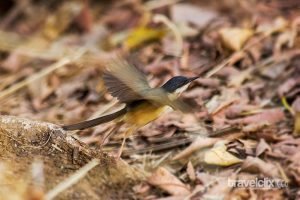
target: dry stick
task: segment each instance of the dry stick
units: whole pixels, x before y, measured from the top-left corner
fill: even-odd
[[[56,52],[52,48],[52,46],[46,49],[45,48],[31,47],[26,46],[26,45],[30,39],[30,38],[22,36],[13,32],[5,31],[0,30],[0,51],[10,52],[15,51],[20,55],[29,57],[42,59],[47,60],[59,60],[66,56],[71,55],[73,51],[70,52],[70,49],[65,47],[64,45],[59,45],[55,47]],[[79,60],[86,62],[101,63],[103,59],[96,54],[92,54],[88,55],[83,55],[83,57]]]
[[[176,52],[174,52],[175,56],[180,57],[182,55],[183,49],[183,39],[178,29],[174,23],[169,20],[166,16],[160,14],[156,14],[155,16],[154,14],[153,20],[155,23],[159,23],[160,22],[164,24],[171,30],[174,35],[176,42],[177,45]]]
[[[93,159],[91,161],[68,178],[62,182],[60,183],[54,188],[48,192],[47,193],[45,197],[45,200],[50,200],[54,199],[57,195],[73,185],[86,175],[88,172],[100,163],[99,159]]]
[[[220,64],[216,67],[210,71],[205,75],[205,78],[209,78],[210,77],[219,71],[229,63],[229,58],[227,59]]]
[[[257,40],[249,44],[242,49],[234,53],[222,62],[216,67],[210,71],[205,75],[205,78],[209,78],[210,77],[218,72],[227,65],[229,64],[233,64],[239,57],[243,56],[243,53],[250,48],[257,44],[261,43],[268,35],[265,35],[263,36]]]
[[[124,150],[123,155],[127,155],[126,156],[136,153],[134,154],[139,154],[148,152],[152,152],[164,150],[180,146],[189,144],[195,140],[197,138],[195,137],[190,137],[188,138],[182,139],[166,143],[157,145],[150,146],[142,149]],[[233,131],[237,131],[241,129],[240,128],[235,126],[231,127],[230,127],[218,130],[208,135],[210,137],[217,137],[224,136],[228,134]]]
[[[149,152],[159,151],[176,147],[183,145],[189,144],[190,143],[196,139],[192,137],[189,138],[183,139],[182,140],[174,141],[158,145],[146,147],[147,148],[140,149],[134,150],[136,149],[130,150],[125,150],[123,151],[123,155],[127,156],[128,155],[135,154],[139,154]]]
[[[0,100],[6,97],[23,88],[29,84],[45,76],[71,62],[80,58],[86,51],[85,47],[75,52],[74,55],[69,57],[63,58],[55,63],[51,65],[45,69],[29,77],[24,80],[19,82],[12,86],[7,89],[0,92]]]

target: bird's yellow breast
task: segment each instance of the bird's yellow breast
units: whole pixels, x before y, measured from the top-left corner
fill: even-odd
[[[134,125],[138,127],[142,127],[149,123],[150,122],[156,119],[161,115],[171,109],[169,106],[160,106],[162,107],[156,106],[148,102],[146,102],[139,105],[137,106],[130,111],[124,116],[123,120],[127,123],[133,124]]]

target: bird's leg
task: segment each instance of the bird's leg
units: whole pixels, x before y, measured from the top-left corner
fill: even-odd
[[[127,128],[129,129],[125,132],[123,140],[120,148],[118,152],[117,159],[121,159],[120,158],[122,154],[125,143],[126,140],[128,136],[132,134],[134,132],[135,128],[131,127],[132,128]]]
[[[105,143],[106,140],[114,133],[119,130],[122,124],[122,122],[121,124],[120,122],[116,124],[115,127],[114,127],[110,130],[109,131],[104,137],[101,142],[100,147],[101,149],[102,147]]]
[[[127,136],[124,136],[121,146],[118,152],[117,159],[121,159],[120,158],[122,154],[126,139],[127,139]]]

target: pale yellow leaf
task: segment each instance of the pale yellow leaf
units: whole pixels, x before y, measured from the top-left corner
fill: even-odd
[[[140,26],[142,27],[138,27],[129,32],[129,33],[125,41],[124,42],[124,47],[129,50],[137,47],[141,45],[146,42],[148,42],[154,40],[158,40],[164,36],[165,32],[165,31],[161,29],[157,29],[146,27]]]
[[[214,147],[205,153],[204,158],[204,162],[207,164],[221,166],[228,166],[242,162],[242,160],[238,158],[226,151],[226,147],[224,143],[222,142],[218,142]]]
[[[213,145],[219,139],[215,138],[209,138],[197,137],[192,144],[188,146],[188,147],[179,153],[175,156],[174,156],[173,160],[176,160],[186,158],[191,154],[194,152]]]
[[[244,28],[222,28],[219,32],[223,43],[225,47],[231,50],[236,51],[240,50],[248,39],[254,34],[253,30]]]

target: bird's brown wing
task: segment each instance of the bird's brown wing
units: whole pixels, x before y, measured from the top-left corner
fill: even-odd
[[[144,95],[145,91],[149,91],[151,89],[144,75],[134,67],[130,65],[124,60],[118,57],[110,59],[107,63],[106,70],[103,77],[104,82],[107,89],[111,95],[117,98],[120,102],[124,103],[128,103],[137,100],[145,99]]]
[[[138,100],[142,100],[142,99],[154,101],[154,103],[171,106],[173,109],[180,110],[186,112],[188,107],[188,106],[178,99],[170,99],[166,92],[160,88],[151,88],[148,83],[145,76],[138,69],[131,65],[123,59],[119,57],[113,57],[107,64],[107,69],[103,76],[104,82],[108,90],[112,96],[116,97],[119,101],[123,103],[127,103]]]

